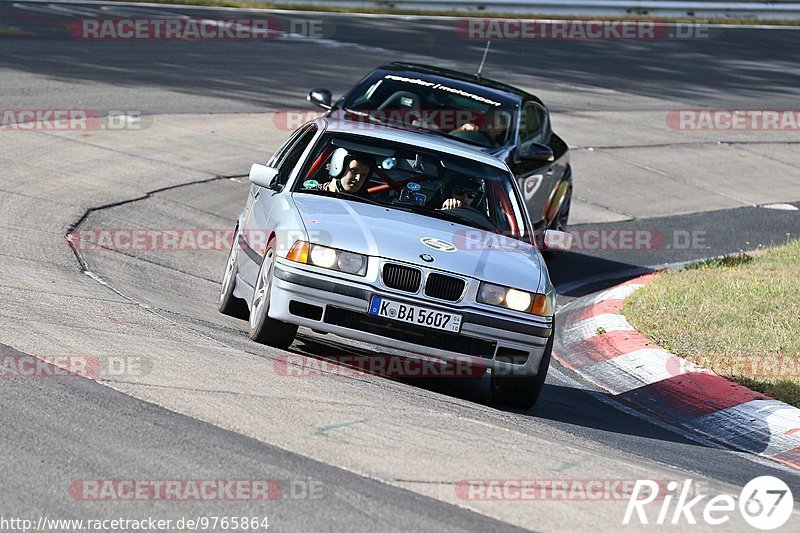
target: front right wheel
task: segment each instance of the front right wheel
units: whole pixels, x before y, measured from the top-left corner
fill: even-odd
[[[219,311],[224,314],[242,319],[247,319],[248,315],[248,309],[245,301],[235,296],[234,291],[236,283],[236,276],[238,271],[237,256],[237,246],[238,226],[233,235],[233,240],[229,254],[226,263],[226,267],[220,290],[219,301]]]
[[[552,333],[548,341],[541,361],[539,365],[538,372],[535,376],[525,376],[502,374],[492,371],[490,379],[490,385],[491,397],[495,402],[512,407],[524,409],[531,409],[537,401],[543,388],[550,363],[555,333]]]

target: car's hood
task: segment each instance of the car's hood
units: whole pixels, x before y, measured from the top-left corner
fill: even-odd
[[[296,193],[293,198],[306,227],[311,241],[341,249],[410,263],[472,277],[482,280],[533,291],[539,288],[541,263],[538,252],[534,246],[520,241],[449,221],[425,216],[389,207],[310,194]],[[435,248],[438,241],[445,249],[449,243],[456,249],[450,252]],[[424,253],[434,257],[434,262],[425,262],[420,259]]]

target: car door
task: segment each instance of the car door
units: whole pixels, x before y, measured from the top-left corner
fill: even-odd
[[[266,164],[277,169],[276,184],[279,186],[273,189],[252,184],[250,192],[249,205],[244,217],[239,250],[239,274],[252,287],[258,273],[269,235],[275,229],[270,221],[270,213],[278,200],[293,171],[301,161],[302,155],[318,131],[316,124],[309,124],[299,129],[282,148],[278,150]]]
[[[564,174],[565,168],[558,162],[551,162],[533,161],[522,159],[519,155],[525,153],[533,143],[549,145],[552,135],[547,110],[537,102],[529,100],[523,104],[520,116],[520,122],[517,147],[514,153],[511,167],[517,179],[529,212],[534,227],[538,229],[544,224],[545,215],[549,202]]]

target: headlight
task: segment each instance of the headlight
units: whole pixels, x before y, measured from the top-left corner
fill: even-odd
[[[532,300],[531,294],[526,292],[521,291],[514,289],[509,289],[505,296],[506,305],[510,308],[517,311],[526,311],[530,307]]]
[[[334,249],[321,246],[311,245],[310,258],[311,264],[324,268],[331,268],[337,263],[337,255]]]
[[[362,276],[366,275],[367,263],[367,256],[348,251],[335,249],[302,241],[296,241],[287,255],[287,259],[292,261],[328,269],[336,270],[350,274]]]
[[[337,265],[340,271],[352,274],[356,274],[362,271],[366,265],[366,259],[363,255],[345,251],[340,251],[337,260]]]
[[[522,312],[530,313],[540,316],[551,316],[553,312],[552,307],[552,299],[543,294],[526,292],[516,289],[485,283],[481,283],[477,297],[477,301],[483,303]]]
[[[505,300],[507,290],[504,288],[499,286],[486,283],[481,283],[480,290],[478,296],[478,301],[492,305],[501,306]]]

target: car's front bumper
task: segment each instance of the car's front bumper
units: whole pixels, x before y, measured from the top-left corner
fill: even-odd
[[[519,320],[473,308],[450,306],[388,291],[368,284],[326,275],[298,267],[280,258],[275,266],[268,316],[278,320],[307,327],[319,332],[324,332],[406,353],[430,356],[450,361],[466,362],[500,371],[523,375],[536,375],[546,348],[547,342],[552,333],[552,321],[548,319],[534,320]],[[377,295],[411,304],[463,315],[460,334],[454,334],[375,317],[367,313],[372,295]]]

